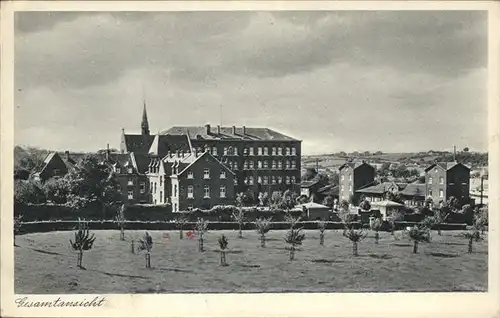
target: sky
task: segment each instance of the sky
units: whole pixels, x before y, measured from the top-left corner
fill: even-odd
[[[200,126],[207,124],[230,126],[267,127],[301,140],[303,154],[308,155],[348,151],[404,152],[469,148],[478,151],[487,151],[487,13],[479,11],[256,11],[234,12],[16,12],[15,17],[15,143],[56,150],[93,151],[107,147],[119,148],[121,130],[131,133],[139,133],[143,104],[146,100],[151,133],[181,125]]]

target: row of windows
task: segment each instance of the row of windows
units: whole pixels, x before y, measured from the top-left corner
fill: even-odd
[[[443,185],[444,183],[444,179],[445,178],[441,177],[439,179],[439,184]],[[433,184],[433,178],[431,177],[429,177],[428,182],[428,184]],[[450,182],[449,185],[454,185],[454,182]],[[465,182],[463,182],[462,185],[467,185],[467,183]]]
[[[127,171],[128,174],[132,174],[133,173],[133,169],[132,167],[128,167],[126,171]],[[121,168],[119,167],[115,167],[115,172],[119,174],[122,173],[121,170]]]
[[[209,185],[205,185],[203,189],[203,198],[210,198],[211,196],[211,188]],[[195,195],[194,186],[190,185],[187,188],[187,198],[189,199],[193,199]],[[226,198],[227,193],[225,185],[221,185],[219,188],[219,197],[222,198]],[[177,196],[177,189],[175,185],[174,196]]]
[[[288,156],[296,156],[297,152],[295,147],[270,147],[272,148],[264,147],[247,147],[243,149],[243,155],[247,155],[254,156],[252,155],[265,156],[270,155],[274,156],[278,155],[279,156],[283,155]],[[238,148],[231,146],[223,147],[223,155],[228,156],[238,156]],[[200,147],[195,148],[198,154],[204,151],[203,150],[210,153],[215,156],[218,155],[217,147],[208,147],[208,146],[204,148]]]
[[[343,173],[341,176],[341,181],[344,181],[345,180],[345,176]],[[348,177],[349,177],[349,181],[353,180],[352,179],[352,174],[349,174]]]
[[[344,185],[341,185],[341,191],[343,192],[345,188]],[[352,192],[352,185],[349,185],[349,192]]]
[[[210,170],[209,168],[205,168],[203,172],[203,179],[210,179]],[[222,169],[219,173],[219,178],[222,179],[226,179],[226,170]],[[187,174],[187,179],[194,179],[194,172],[192,171],[188,171]]]
[[[274,160],[270,161],[264,160],[263,161],[259,160],[258,159],[256,167],[258,169],[268,169],[270,168],[274,170],[279,169],[277,170],[286,169],[292,169],[292,170],[296,169],[296,161],[294,160],[288,160],[282,161],[278,160],[278,161]],[[250,160],[245,160],[243,165],[243,169],[246,170],[251,170],[255,169],[254,161]],[[232,166],[234,165],[229,164]]]
[[[444,190],[440,189],[439,192],[439,197],[442,198],[444,197]],[[431,190],[429,190],[429,194],[427,195],[431,196],[433,195],[433,191]]]
[[[296,182],[296,177],[294,176],[284,176],[286,177],[278,176],[257,176],[259,177],[255,178],[252,176],[248,176],[244,178],[244,183],[248,185],[254,185],[255,180],[258,184],[268,185],[269,184],[274,184],[272,185],[285,183],[286,184],[295,184]],[[236,177],[234,180],[234,184],[237,185],[238,181]]]

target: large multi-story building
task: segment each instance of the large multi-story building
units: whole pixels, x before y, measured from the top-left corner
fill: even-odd
[[[370,184],[373,184],[375,179],[375,168],[366,162],[362,161],[363,162],[347,162],[342,165],[339,169],[339,200],[344,200],[349,201],[352,196],[353,201],[356,202],[359,200],[361,194],[356,192],[357,190]]]
[[[149,201],[154,204],[172,203],[174,208],[194,207],[230,204],[234,193],[252,191],[255,197],[260,193],[266,192],[270,195],[275,191],[283,191],[290,189],[299,194],[300,189],[301,149],[301,141],[267,128],[234,127],[224,127],[218,126],[214,129],[209,125],[197,127],[173,127],[154,136],[150,135],[146,109],[144,105],[141,127],[141,134],[127,134],[122,130],[120,150],[122,154],[133,153],[136,158],[150,158],[145,174],[148,180],[145,191],[150,194]],[[204,195],[205,190],[194,192],[203,194],[203,200],[184,200],[181,196],[181,183],[175,192],[176,179],[186,183],[186,188],[190,182],[179,167],[192,164],[194,169],[215,169],[221,171],[228,169],[226,180],[212,183],[209,192],[226,193],[225,197],[210,194],[210,201]],[[201,183],[205,187],[207,179]],[[211,155],[206,158],[205,153]],[[198,161],[202,157],[206,159]],[[177,164],[177,170],[173,170]]]
[[[425,175],[426,191],[427,197],[431,197],[436,205],[437,203],[446,201],[452,196],[460,200],[463,202],[468,200],[470,195],[469,191],[470,183],[470,168],[459,162],[438,162],[431,165],[425,169]]]

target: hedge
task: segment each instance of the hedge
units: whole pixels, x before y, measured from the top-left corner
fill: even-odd
[[[44,222],[23,222],[20,231],[21,234],[30,233],[36,233],[56,231],[68,231],[75,230],[78,226],[78,221],[46,221]],[[177,224],[173,222],[165,222],[129,221],[125,221],[125,230],[178,230]],[[119,228],[115,221],[88,221],[91,230],[118,230]],[[208,222],[208,230],[239,230],[239,225],[235,222]],[[271,230],[285,230],[290,228],[290,224],[285,222],[271,222]],[[302,227],[309,230],[318,229],[318,222],[298,222],[298,227]],[[326,222],[326,228],[331,230],[344,228],[344,224],[339,222]],[[243,225],[243,230],[255,230],[255,224],[250,222]],[[189,222],[184,225],[185,230],[193,230],[196,222]],[[352,223],[353,227],[357,229],[361,227],[360,222]]]

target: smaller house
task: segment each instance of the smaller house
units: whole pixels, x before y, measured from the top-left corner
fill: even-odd
[[[62,177],[68,173],[75,166],[76,162],[70,155],[69,151],[66,151],[62,157],[58,152],[52,152],[48,154],[44,160],[42,165],[33,175],[34,179],[39,181],[44,182],[54,177]]]
[[[385,200],[384,201],[380,201],[374,202],[370,205],[372,205],[372,210],[379,210],[383,220],[387,220],[387,218],[400,211],[404,208],[404,205],[393,201]]]
[[[292,210],[293,211],[305,211],[309,220],[328,220],[329,218],[330,212],[330,208],[324,205],[312,202],[306,202],[308,203],[300,204],[296,205]]]
[[[301,189],[301,190],[300,194],[309,198],[313,194],[317,193],[318,189],[324,186],[318,173],[313,179],[305,181],[302,181],[300,185]]]

